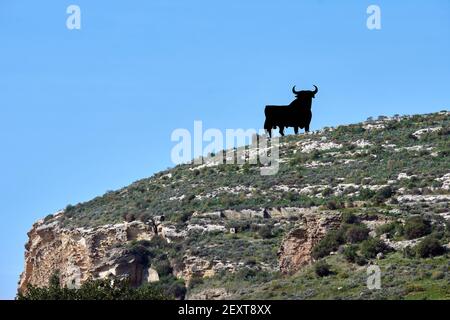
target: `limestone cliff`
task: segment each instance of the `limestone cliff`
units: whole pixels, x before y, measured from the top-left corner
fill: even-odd
[[[28,284],[39,286],[46,286],[52,274],[58,269],[60,276],[60,282],[70,287],[76,287],[89,278],[95,279],[104,278],[110,275],[119,276],[127,276],[133,285],[139,285],[147,280],[152,271],[144,269],[142,265],[138,263],[133,255],[128,255],[123,245],[132,240],[150,239],[155,235],[154,228],[141,222],[135,222],[101,226],[96,228],[78,228],[68,229],[61,227],[57,219],[49,224],[41,220],[34,224],[28,235],[29,239],[25,247],[25,269],[20,278],[19,291],[25,290]]]
[[[197,214],[180,229],[177,225],[158,218],[146,223],[137,221],[112,224],[91,228],[67,228],[62,226],[59,218],[62,213],[57,214],[47,221],[40,220],[34,224],[28,235],[29,239],[26,245],[25,260],[25,269],[20,278],[19,291],[25,290],[28,284],[41,287],[47,285],[53,273],[58,270],[61,283],[69,287],[78,287],[87,279],[102,279],[111,276],[128,278],[133,286],[138,286],[148,282],[158,281],[159,277],[156,270],[142,262],[140,258],[127,250],[127,246],[134,241],[150,240],[157,234],[169,244],[187,241],[197,233],[234,234],[237,230],[227,230],[226,225],[231,222],[244,221],[258,217],[267,223],[274,223],[289,229],[294,220],[296,228],[288,234],[279,251],[279,267],[284,272],[296,270],[311,261],[310,255],[313,245],[319,241],[329,229],[334,227],[339,222],[339,216],[326,211],[318,211],[318,208],[303,208],[288,207],[280,208],[235,211],[226,210],[218,214],[213,213]],[[209,278],[221,272],[234,273],[243,269],[274,271],[278,270],[277,265],[263,262],[249,266],[242,261],[232,261],[230,256],[225,256],[224,259],[202,257],[202,253],[189,248],[179,254],[182,258],[180,262],[171,261],[173,275],[186,281],[187,286],[193,277],[200,278]],[[219,217],[213,225],[206,217]],[[303,230],[305,237],[299,237],[299,230]]]
[[[324,213],[320,214],[307,214],[303,216],[299,225],[287,234],[280,247],[278,254],[280,271],[284,273],[293,273],[299,270],[300,268],[309,264],[313,261],[311,254],[314,247],[326,234],[330,230],[339,228],[340,222],[340,215],[331,213]]]

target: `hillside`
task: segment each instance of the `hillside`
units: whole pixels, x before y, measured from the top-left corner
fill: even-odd
[[[216,165],[213,158],[207,158],[204,165],[181,165],[84,203],[68,206],[62,211],[38,221],[29,233],[29,241],[26,246],[25,270],[21,277],[20,290],[25,291],[28,284],[45,286],[54,272],[59,269],[61,283],[76,286],[90,278],[121,277],[128,276],[134,285],[160,286],[174,296],[195,299],[257,298],[270,299],[299,299],[450,298],[448,252],[450,237],[449,223],[450,215],[450,112],[442,112],[424,115],[384,117],[357,124],[323,129],[308,135],[286,136],[280,140],[280,171],[274,176],[261,176],[258,165]],[[369,264],[377,264],[382,271],[381,290],[369,290],[366,286],[366,269]]]

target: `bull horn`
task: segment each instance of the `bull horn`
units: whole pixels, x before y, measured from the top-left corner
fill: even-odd
[[[295,88],[295,84],[294,87],[293,86],[292,91],[294,94],[297,94],[301,91],[296,91]]]
[[[315,90],[314,93],[315,94],[317,94],[318,90],[318,87],[314,85]]]

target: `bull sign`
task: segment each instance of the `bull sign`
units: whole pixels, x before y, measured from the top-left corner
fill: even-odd
[[[305,132],[309,132],[312,115],[311,109],[312,105],[312,100],[318,92],[318,88],[314,85],[314,91],[296,91],[295,86],[291,89],[296,98],[289,106],[277,106],[269,105],[265,107],[265,120],[264,127],[270,138],[272,129],[279,127],[279,131],[282,136],[284,136],[284,128],[289,127],[293,127],[296,135],[299,129],[305,129]]]

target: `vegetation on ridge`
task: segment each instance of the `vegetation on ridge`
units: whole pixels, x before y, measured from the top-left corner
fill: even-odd
[[[324,129],[311,135],[287,136],[281,139],[279,173],[273,176],[260,176],[259,165],[181,165],[84,203],[68,206],[61,215],[46,218],[46,223],[57,220],[66,228],[91,227],[137,220],[148,223],[158,216],[165,216],[164,225],[182,236],[174,237],[169,243],[157,237],[150,241],[135,241],[128,244],[128,252],[141,257],[143,263],[156,269],[161,278],[160,285],[166,285],[162,292],[173,284],[178,298],[202,296],[209,290],[216,289],[226,292],[225,298],[257,299],[450,299],[449,275],[450,213],[449,201],[450,193],[450,112],[441,112],[425,115],[372,119],[359,124]],[[318,213],[330,212],[342,215],[340,226],[331,231],[315,245],[311,253],[315,262],[292,275],[282,275],[279,270],[277,253],[283,240],[290,231],[303,223],[300,214],[275,218],[256,215],[265,209],[276,210],[289,207],[312,208]],[[366,286],[366,266],[376,263],[382,270],[382,290],[369,290]],[[188,282],[178,283],[176,279],[190,258],[205,265],[211,273],[194,272]],[[252,209],[252,215],[224,218],[225,211],[241,212],[245,209]]]
[[[449,113],[437,113],[428,115],[419,115],[383,122],[383,129],[369,129],[370,122],[328,129],[313,135],[290,135],[280,140],[284,144],[280,149],[281,162],[279,173],[273,176],[260,176],[258,165],[241,165],[195,166],[191,164],[181,165],[148,178],[137,181],[129,186],[116,191],[111,191],[88,202],[67,206],[61,219],[66,226],[95,226],[135,219],[146,221],[152,216],[163,215],[174,221],[181,222],[193,212],[207,212],[226,209],[254,209],[263,207],[292,206],[307,207],[317,205],[341,206],[347,202],[362,200],[369,200],[375,203],[382,203],[400,188],[406,188],[414,194],[432,194],[437,192],[433,189],[440,184],[434,178],[442,176],[449,172],[450,143],[449,145],[450,121]],[[275,189],[276,186],[301,187],[327,185],[323,192],[312,195],[306,195],[290,190]],[[300,152],[299,144],[323,143],[333,143],[336,147],[328,149],[317,148],[311,152]],[[357,195],[349,189],[338,195],[329,191],[340,184],[356,184],[363,188]],[[425,133],[419,139],[412,134],[420,129],[440,126],[441,130]],[[384,185],[393,180],[398,180],[387,189],[375,190],[370,186]],[[412,176],[408,179],[397,179],[401,173]]]

